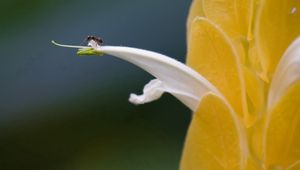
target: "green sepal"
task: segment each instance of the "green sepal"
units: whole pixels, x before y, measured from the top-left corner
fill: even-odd
[[[101,56],[105,54],[98,51],[94,50],[94,48],[80,48],[79,50],[78,48],[77,55],[83,56],[84,55],[97,55]]]

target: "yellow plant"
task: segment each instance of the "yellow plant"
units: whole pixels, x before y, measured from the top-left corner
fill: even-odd
[[[64,45],[53,42],[54,44],[65,47],[79,48],[78,55],[100,55],[107,54],[115,56],[130,62],[142,68],[157,78],[150,81],[145,87],[142,95],[131,94],[129,101],[136,104],[143,104],[157,99],[165,92],[172,94],[193,111],[192,120],[187,135],[180,165],[180,169],[185,170],[272,170],[278,169],[295,170],[300,169],[300,38],[296,38],[300,32],[300,2],[293,0],[193,0],[187,22],[187,65],[161,54],[145,50],[128,47],[108,46],[102,46],[92,39],[87,46],[76,46]]]
[[[215,95],[208,95],[203,98],[194,116],[188,132],[181,163],[181,170],[206,169],[291,169],[300,169],[300,52],[300,39],[295,40],[300,32],[300,14],[298,10],[300,6],[299,1],[265,0],[227,0],[223,1],[211,0],[194,0],[190,10],[187,24],[188,32],[188,51],[187,64],[196,70],[220,90],[230,104],[233,110]]]

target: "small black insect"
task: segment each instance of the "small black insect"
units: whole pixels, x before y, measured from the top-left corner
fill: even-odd
[[[88,42],[92,40],[96,42],[98,45],[102,45],[103,43],[103,39],[99,37],[93,36],[87,36],[86,41]]]

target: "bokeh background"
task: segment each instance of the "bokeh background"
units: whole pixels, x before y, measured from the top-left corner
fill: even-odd
[[[105,44],[131,46],[150,50],[162,53],[184,62],[186,49],[185,32],[185,22],[191,0],[84,0],[67,0],[63,1],[55,0],[1,0],[0,5],[0,150],[0,170],[94,170],[98,169],[113,170],[171,170],[178,169],[182,148],[190,117],[190,111],[171,95],[165,94],[160,100],[140,106],[134,106],[128,102],[129,92],[141,93],[144,85],[153,78],[148,74],[135,66],[110,56],[94,57],[79,57],[75,55],[76,50],[56,47],[49,42],[53,39],[66,44],[81,44],[87,35],[101,36],[104,40]]]

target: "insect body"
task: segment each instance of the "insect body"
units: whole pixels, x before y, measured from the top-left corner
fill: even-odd
[[[87,36],[86,41],[89,42],[93,40],[94,41],[98,44],[96,45],[100,45],[99,46],[103,44],[103,42],[102,38],[94,36]]]

